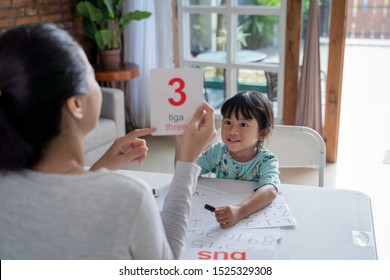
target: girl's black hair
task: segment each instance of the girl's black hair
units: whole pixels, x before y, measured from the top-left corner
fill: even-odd
[[[86,66],[80,55],[81,48],[67,32],[50,23],[39,23],[20,26],[6,32],[0,37],[0,170],[16,170],[29,167],[40,159],[42,151],[50,140],[59,135],[60,129],[62,107],[65,100],[77,94],[88,94],[86,79]]]
[[[272,105],[268,98],[260,92],[256,91],[241,91],[226,101],[223,105],[221,109],[221,113],[224,118],[231,118],[232,114],[238,119],[239,112],[244,118],[249,119],[255,119],[259,126],[259,132],[262,132],[264,129],[273,128],[274,122],[274,118],[273,114]]]

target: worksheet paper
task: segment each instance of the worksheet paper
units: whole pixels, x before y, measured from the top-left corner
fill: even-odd
[[[279,240],[283,238],[283,232],[282,227],[287,226],[295,226],[296,222],[282,194],[279,193],[273,202],[268,206],[244,219],[232,227],[226,229],[222,229],[215,219],[214,213],[204,208],[205,203],[217,207],[229,204],[237,204],[248,198],[251,194],[234,194],[221,190],[216,190],[199,184],[193,195],[191,213],[187,234],[186,249],[181,259],[228,259],[232,260],[253,259],[274,259],[274,250]]]
[[[231,205],[235,205],[240,203],[248,198],[251,194],[232,194],[224,191],[212,189],[205,186],[199,185],[193,195],[191,211],[188,229],[191,230],[208,230],[219,226],[215,218],[214,213],[204,208],[205,203],[217,208],[218,207],[230,204]],[[236,230],[258,228],[269,228],[291,226],[295,226],[296,222],[281,192],[279,192],[273,202],[264,208],[237,223],[233,228]]]
[[[232,228],[224,229],[218,226],[205,230],[189,230],[187,234],[187,248],[202,249],[221,251],[244,251],[267,250],[274,250],[278,240],[283,237],[283,231],[279,229],[281,228],[251,229],[238,230],[233,227]]]

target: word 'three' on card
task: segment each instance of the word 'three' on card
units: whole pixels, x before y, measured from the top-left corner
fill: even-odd
[[[183,133],[188,124],[191,120],[196,110],[203,102],[203,70],[195,68],[176,68],[172,69],[151,69],[151,127],[155,127],[156,131],[152,135],[179,135]]]

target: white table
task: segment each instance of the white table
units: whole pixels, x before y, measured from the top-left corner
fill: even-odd
[[[377,259],[373,220],[372,219],[370,198],[365,194],[354,191],[282,184],[279,188],[286,200],[297,222],[297,227],[285,229],[284,237],[276,247],[272,258],[280,259]],[[171,174],[156,173],[133,171],[123,171],[136,176],[147,182],[153,188],[157,188],[162,195],[156,200],[160,208],[162,204],[172,178]],[[206,178],[199,178],[198,184],[206,185],[211,188],[229,190],[230,193],[246,193],[250,194],[253,190],[252,182]]]

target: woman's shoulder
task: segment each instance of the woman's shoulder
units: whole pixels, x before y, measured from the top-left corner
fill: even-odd
[[[97,171],[95,175],[90,179],[98,182],[102,182],[99,184],[106,186],[106,183],[108,183],[110,188],[113,188],[118,190],[121,189],[134,191],[138,190],[139,191],[143,191],[149,187],[148,183],[137,177],[126,172],[122,171],[113,171],[105,169],[100,169],[102,170]]]
[[[101,169],[94,172],[90,172],[78,175],[52,174],[27,170],[16,172],[9,172],[1,174],[0,173],[2,184],[13,185],[33,186],[39,189],[44,189],[52,187],[53,185],[64,191],[68,191],[77,190],[79,192],[96,192],[94,191],[103,192],[132,193],[141,193],[148,189],[148,184],[134,176],[118,171],[113,171],[106,169]]]
[[[90,174],[84,178],[81,178],[77,185],[82,186],[80,192],[89,197],[93,198],[97,201],[101,201],[102,199],[110,204],[115,203],[119,208],[123,209],[124,205],[128,209],[132,209],[140,207],[145,201],[149,201],[147,197],[152,197],[151,187],[145,182],[135,176],[126,173],[121,171],[114,171],[105,169],[101,169]]]
[[[0,183],[0,196],[8,197],[13,196],[18,193],[22,193],[27,196],[36,197],[38,193],[44,199],[55,201],[62,197],[67,197],[69,201],[80,201],[80,197],[85,198],[86,203],[93,201],[97,203],[108,205],[117,205],[121,209],[132,209],[142,204],[149,195],[152,199],[151,189],[148,184],[134,176],[124,174],[120,172],[101,169],[100,170],[77,175],[56,174],[52,174],[28,170],[3,174]]]

